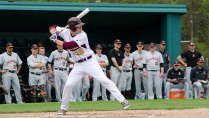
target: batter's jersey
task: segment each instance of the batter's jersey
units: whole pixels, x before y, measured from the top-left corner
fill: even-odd
[[[100,56],[96,54],[95,53],[96,58],[99,63],[104,63],[105,62],[108,66],[109,64],[109,62],[107,56],[102,54]],[[105,71],[106,71],[106,67],[102,67],[102,70]]]
[[[27,59],[27,63],[29,67],[29,72],[42,73],[43,71],[43,69],[42,68],[38,68],[34,66],[38,63],[42,63],[45,64],[45,61],[43,56],[38,54],[36,56],[32,55],[30,55]]]
[[[144,62],[143,63],[147,65],[147,70],[160,70],[160,63],[164,63],[162,56],[159,52],[155,51],[154,52],[148,51],[145,56],[144,58]]]
[[[140,52],[137,50],[132,53],[132,54],[134,61],[135,65],[137,65],[137,68],[143,68],[143,64],[144,58],[147,52],[148,51],[143,50]]]
[[[3,65],[3,69],[11,70],[15,70],[16,72],[17,68],[17,64],[18,65],[22,64],[22,61],[19,57],[17,53],[12,52],[12,54],[10,55],[6,52],[0,55],[0,65]]]
[[[129,56],[128,56],[124,54],[124,58],[125,57],[123,60],[125,61],[125,66],[124,64],[123,70],[132,70],[133,61],[133,57],[131,53]]]
[[[71,55],[71,56],[74,61],[75,62],[88,57],[93,55],[94,53],[90,48],[87,35],[84,31],[82,31],[75,36],[73,38],[70,33],[71,32],[70,29],[64,29],[60,34],[60,35],[64,40],[65,42],[74,41],[78,44],[80,48],[78,48],[78,49],[74,51],[70,51],[68,50]],[[56,29],[58,31],[62,30],[63,28],[57,26]]]
[[[56,50],[52,52],[49,57],[48,61],[51,63],[53,62],[54,66],[54,68],[65,68],[66,69],[68,61],[70,61],[70,59],[68,51],[66,50],[60,51]]]

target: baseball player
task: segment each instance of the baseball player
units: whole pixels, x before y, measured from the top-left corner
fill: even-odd
[[[147,52],[148,51],[143,50],[144,46],[144,43],[140,41],[139,41],[136,46],[137,48],[137,50],[132,53],[132,54],[134,61],[134,67],[133,65],[134,71],[135,87],[136,88],[135,99],[144,99],[146,97],[147,99],[148,94],[147,79],[143,74],[143,61],[145,56]],[[141,83],[143,83],[144,90],[145,92],[145,96],[144,93],[142,93],[142,88]]]
[[[150,51],[147,52],[144,58],[143,68],[143,72],[145,77],[147,76],[148,80],[148,99],[154,99],[153,89],[155,86],[156,94],[157,99],[162,99],[162,78],[164,74],[163,63],[164,63],[163,60],[162,55],[158,52],[156,51],[156,47],[155,43],[151,42],[149,46]]]
[[[60,28],[56,26],[51,26],[49,29],[52,34],[51,38],[49,39],[59,45],[63,46],[66,49],[68,49],[75,63],[73,70],[71,72],[68,77],[67,82],[64,88],[62,101],[61,108],[58,112],[58,115],[65,115],[68,108],[69,103],[68,103],[71,96],[72,90],[75,85],[76,84],[87,74],[96,79],[107,89],[111,92],[114,97],[121,103],[125,110],[129,107],[129,103],[128,102],[120,92],[112,81],[107,78],[101,68],[99,64],[94,55],[94,52],[90,49],[87,34],[82,30],[82,26],[84,25],[79,18],[73,17],[68,20],[68,25],[70,29],[64,29],[59,35],[66,40],[71,40],[68,42],[62,41],[57,39],[58,33]]]
[[[162,86],[163,84],[162,88],[163,92],[163,96],[165,96],[165,88],[167,77],[167,72],[170,67],[170,57],[166,50],[165,51],[166,47],[166,43],[163,39],[161,42],[160,40],[160,47],[159,51],[161,54],[163,58],[164,64],[163,62],[164,71],[164,75],[162,79],[163,80],[162,83],[163,81]]]
[[[192,100],[193,96],[193,88],[192,83],[190,79],[190,73],[192,68],[196,66],[197,66],[197,61],[200,57],[201,58],[204,60],[204,59],[201,53],[195,50],[195,44],[192,42],[190,42],[188,48],[189,46],[189,50],[185,52],[184,52],[176,58],[186,67],[186,72],[185,77],[186,75],[186,81],[188,82],[189,86],[189,91],[190,97]],[[184,59],[185,57],[186,61],[185,63],[183,59]]]
[[[49,57],[45,56],[45,48],[43,47],[39,47],[39,54],[43,56],[45,61],[45,66],[43,68],[43,76],[45,84],[46,91],[47,97],[47,101],[51,101],[51,83],[53,83],[52,80],[53,82],[52,77],[50,77],[50,75],[48,71],[48,65],[47,67],[48,58]]]
[[[194,98],[196,99],[201,97],[201,92],[202,88],[204,88],[206,95],[205,97],[208,99],[209,97],[209,84],[208,71],[207,69],[203,67],[204,63],[204,60],[200,58],[199,60],[198,58],[197,66],[193,68],[192,68],[191,72],[191,76],[190,77],[193,84],[194,90]]]
[[[130,99],[131,97],[131,85],[133,73],[132,73],[133,57],[130,52],[131,48],[131,46],[128,42],[126,45],[125,43],[124,50],[125,50],[124,57],[125,57],[124,60],[125,64],[124,64],[121,76],[122,82],[121,88],[121,92],[122,94],[124,93],[126,99]]]
[[[107,100],[106,89],[104,87],[100,85],[99,81],[97,79],[93,79],[93,90],[92,97],[92,101],[97,101],[97,98],[100,96],[102,96],[102,100],[103,100],[107,101],[108,99]],[[96,55],[95,55],[97,60],[99,63],[99,64],[103,71],[106,76],[106,66],[110,65],[109,64],[109,63],[108,59],[106,55],[102,54],[102,46],[99,44],[97,44],[96,47],[95,52],[96,50]],[[100,89],[101,87],[101,91]]]
[[[57,46],[57,50],[53,51],[50,55],[48,60],[49,72],[52,75],[50,76],[54,76],[54,80],[55,88],[56,97],[57,101],[61,102],[61,97],[63,92],[64,86],[67,80],[68,76],[67,68],[68,64],[68,63],[70,60],[69,54],[68,51],[64,50],[62,46],[58,45]],[[53,64],[53,70],[52,67],[52,62]]]
[[[176,62],[175,60],[173,67],[174,68],[169,69],[168,72],[167,80],[165,88],[166,92],[166,94],[165,98],[168,99],[169,99],[170,95],[170,91],[173,87],[174,88],[184,89],[185,97],[185,99],[188,99],[189,97],[189,87],[188,82],[185,81],[184,75],[184,71],[180,69],[180,65],[177,60]]]
[[[13,47],[14,47],[12,43],[7,43],[6,46],[6,52],[0,55],[0,65],[4,66],[0,70],[0,71],[2,74],[2,80],[4,88],[8,91],[8,94],[5,95],[5,100],[7,104],[11,104],[12,103],[11,99],[10,90],[11,85],[15,93],[17,103],[20,104],[24,103],[22,101],[22,100],[19,80],[17,74],[19,74],[19,72],[22,66],[22,61],[19,57],[17,53],[13,52]]]
[[[115,84],[118,88],[120,92],[122,88],[122,86],[121,88],[122,82],[121,75],[124,64],[124,60],[123,62],[124,56],[124,52],[120,50],[121,45],[121,41],[118,39],[117,38],[114,42],[114,49],[110,50],[109,54],[110,54],[111,61],[112,65],[110,69],[111,69],[111,79]],[[110,99],[111,100],[115,100],[115,99],[111,94]]]
[[[32,44],[31,46],[31,50],[32,54],[27,58],[27,62],[29,69],[29,84],[31,88],[31,93],[32,101],[36,102],[36,98],[38,94],[38,93],[40,89],[40,93],[43,98],[45,102],[47,102],[46,93],[46,89],[44,83],[45,85],[43,74],[43,69],[45,66],[45,62],[44,57],[38,54],[38,46],[36,44]]]

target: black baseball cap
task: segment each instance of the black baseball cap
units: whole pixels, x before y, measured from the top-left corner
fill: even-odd
[[[145,44],[141,41],[140,41],[136,44],[139,45],[143,45]]]
[[[122,43],[121,40],[117,39],[113,42],[116,43]]]
[[[130,47],[132,46],[128,43],[127,42],[124,46],[126,49],[126,47]]]
[[[201,58],[199,58],[198,61],[198,63],[204,63],[204,60]]]
[[[102,49],[103,47],[99,44],[97,44],[96,47],[96,49]]]
[[[174,61],[173,65],[175,66],[176,65],[180,65],[179,61],[177,60],[175,61]]]
[[[151,47],[157,45],[153,42],[151,42],[150,45]]]
[[[14,47],[12,43],[8,42],[6,45],[6,47]]]
[[[32,50],[33,48],[36,49],[38,48],[37,44],[32,44],[31,47]]]
[[[165,40],[161,40],[160,43],[160,44],[164,44],[165,46],[166,42]]]

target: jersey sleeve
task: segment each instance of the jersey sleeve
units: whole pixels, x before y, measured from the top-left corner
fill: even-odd
[[[104,55],[105,61],[106,64],[109,65],[109,63],[108,59],[106,55]]]
[[[56,31],[60,32],[59,36],[63,38],[64,38],[64,35],[67,29],[63,28],[65,27],[56,26]]]
[[[159,61],[160,63],[164,63],[163,59],[162,54],[159,53]]]
[[[49,57],[48,60],[48,62],[52,63],[54,56],[54,52],[52,52]]]
[[[172,69],[168,70],[167,80],[168,79],[173,79],[171,77],[171,73]]]
[[[183,52],[180,56],[183,58],[187,57],[186,56],[186,52]]]
[[[27,59],[27,63],[29,67],[34,67],[35,65],[35,64],[31,59],[29,56]]]
[[[109,54],[110,56],[110,58],[115,58],[115,56],[113,50],[111,50]]]
[[[0,65],[3,65],[3,55],[1,53],[0,58]]]
[[[16,54],[17,61],[17,65],[21,65],[22,63],[22,61],[18,55]]]

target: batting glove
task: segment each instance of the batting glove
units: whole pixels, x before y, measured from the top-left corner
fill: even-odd
[[[59,37],[59,32],[57,31],[55,32],[51,35],[49,39],[50,39],[50,41],[56,42],[58,35]]]

